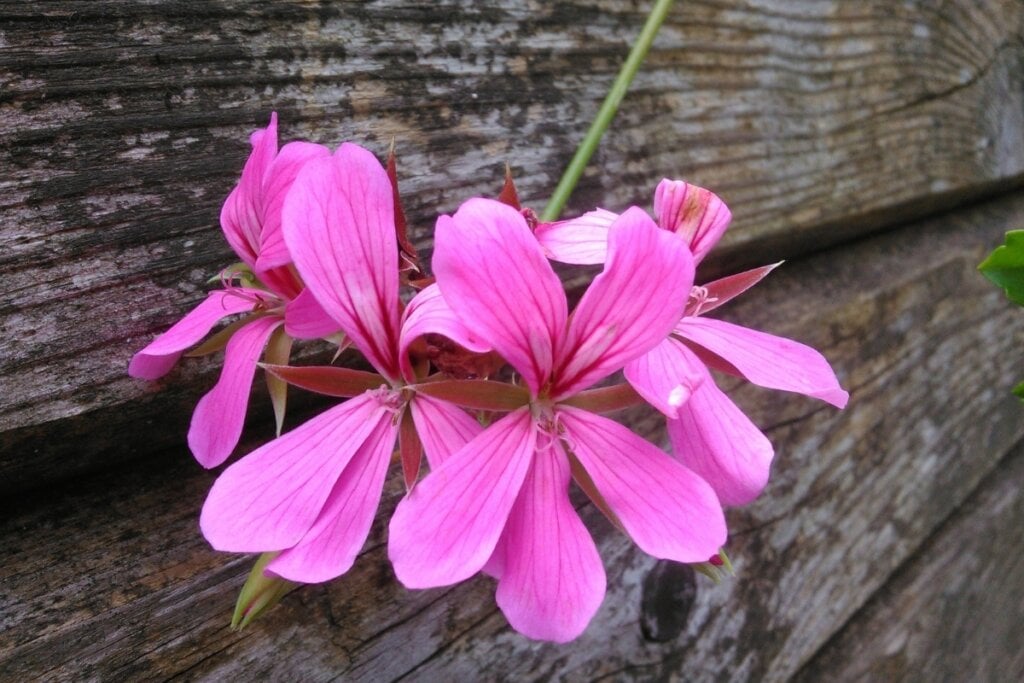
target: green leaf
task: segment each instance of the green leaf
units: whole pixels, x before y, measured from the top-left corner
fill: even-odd
[[[978,267],[981,272],[994,283],[1003,289],[1007,297],[1016,304],[1024,306],[1024,230],[1015,230],[1006,233],[1004,245],[996,248]]]
[[[1024,382],[1022,382],[1013,389],[1012,393],[1023,401],[1024,401]]]

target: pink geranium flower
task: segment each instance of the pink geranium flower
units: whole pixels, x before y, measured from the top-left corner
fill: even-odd
[[[436,467],[399,505],[390,525],[389,554],[398,578],[410,589],[458,583],[484,568],[499,579],[496,600],[513,627],[529,637],[562,642],[578,637],[596,611],[605,593],[605,572],[593,541],[570,503],[567,486],[574,473],[585,490],[598,492],[596,501],[643,550],[656,557],[685,562],[707,561],[727,539],[722,509],[711,487],[684,465],[618,423],[579,407],[587,405],[585,390],[658,344],[681,318],[693,277],[693,260],[685,244],[662,231],[639,209],[628,210],[608,228],[608,262],[569,317],[565,292],[521,214],[497,201],[474,199],[464,203],[455,215],[438,219],[433,267],[443,298],[460,320],[516,369],[529,390],[528,403],[499,419]]]
[[[221,212],[221,226],[227,241],[264,287],[243,287],[232,285],[233,275],[226,275],[224,289],[212,291],[202,303],[132,358],[128,373],[135,378],[154,380],[166,374],[186,350],[200,342],[221,319],[232,314],[249,313],[227,342],[223,368],[217,384],[197,404],[188,434],[188,443],[195,457],[205,468],[219,465],[229,456],[237,444],[242,431],[256,365],[272,335],[282,327],[291,338],[314,338],[330,335],[338,329],[312,297],[304,293],[302,283],[288,266],[290,261],[281,232],[281,209],[286,193],[301,168],[314,159],[330,156],[327,147],[304,142],[292,142],[277,150],[277,114],[272,114],[269,127],[252,134],[253,150],[244,167],[239,184],[230,192]]]
[[[350,389],[351,398],[249,454],[226,469],[213,486],[201,513],[201,528],[208,541],[218,550],[238,552],[280,551],[266,569],[286,579],[307,583],[327,581],[349,570],[366,539],[379,502],[388,465],[399,433],[421,444],[430,462],[438,463],[479,429],[471,416],[455,406],[405,388],[415,377],[408,355],[409,344],[425,333],[443,334],[470,350],[487,350],[453,316],[435,286],[418,293],[401,317],[399,294],[399,270],[392,187],[383,167],[367,149],[344,143],[332,157],[313,159],[301,170],[286,198],[282,214],[284,239],[308,290],[379,374],[336,368],[316,369],[324,382],[339,375]],[[407,463],[407,483],[415,480],[418,452],[414,463]]]
[[[827,361],[819,352],[798,342],[702,316],[750,288],[776,267],[777,263],[692,288],[685,312],[662,342],[624,367],[625,377],[644,398],[668,418],[668,430],[676,457],[711,483],[723,504],[738,505],[752,501],[766,485],[774,450],[766,437],[719,388],[710,376],[708,367],[738,376],[765,387],[802,393],[843,408],[848,398]],[[654,196],[654,212],[660,227],[681,237],[698,263],[722,237],[732,217],[724,202],[710,191],[684,182],[662,179]],[[600,208],[576,219],[540,225],[535,234],[550,258],[568,263],[589,264],[604,262],[611,227],[618,215]]]

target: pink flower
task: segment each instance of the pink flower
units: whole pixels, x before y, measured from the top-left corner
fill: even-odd
[[[239,287],[226,282],[224,289],[212,291],[202,303],[133,357],[128,370],[131,376],[152,381],[166,374],[186,350],[201,341],[220,320],[232,314],[247,313],[243,323],[233,331],[226,347],[223,370],[216,385],[195,406],[187,441],[197,460],[207,468],[221,464],[234,450],[242,431],[256,366],[270,337],[283,326],[288,335],[295,338],[316,338],[334,333],[338,329],[312,297],[302,291],[302,284],[288,266],[290,260],[281,235],[281,209],[286,193],[301,168],[314,159],[330,156],[327,147],[304,142],[291,142],[277,152],[277,114],[272,114],[269,127],[252,134],[253,150],[243,170],[240,182],[228,196],[221,213],[221,227],[228,242],[265,288]]]
[[[202,509],[201,528],[208,541],[218,550],[238,552],[280,551],[266,569],[286,579],[307,583],[322,582],[341,575],[351,567],[370,530],[396,440],[403,433],[402,453],[410,452],[415,462],[405,462],[408,483],[415,479],[420,441],[430,462],[439,462],[479,430],[474,419],[455,406],[405,388],[415,377],[406,353],[411,342],[426,332],[443,334],[471,350],[488,350],[453,317],[435,286],[420,292],[400,318],[398,254],[392,186],[383,167],[367,149],[344,143],[332,157],[311,160],[299,173],[282,207],[284,240],[310,293],[380,374],[328,367],[356,390],[336,393],[353,397],[256,450],[227,468],[215,483]]]
[[[646,553],[686,563],[704,561],[717,552],[726,539],[725,517],[711,487],[679,462],[619,424],[576,406],[587,404],[585,390],[664,340],[682,315],[693,276],[693,261],[684,243],[659,230],[640,209],[630,209],[609,226],[607,263],[569,318],[565,292],[522,216],[514,209],[492,200],[475,199],[465,202],[453,217],[442,216],[437,223],[433,266],[443,298],[464,324],[516,368],[529,390],[529,403],[502,417],[431,471],[399,505],[390,525],[389,554],[398,578],[410,589],[455,584],[484,568],[499,579],[496,599],[512,626],[529,637],[562,642],[578,637],[596,611],[605,593],[605,572],[593,541],[570,503],[567,488],[573,475],[586,491],[596,487],[597,502]]]
[[[662,342],[624,367],[625,377],[644,398],[668,418],[667,426],[674,452],[681,461],[709,482],[725,505],[740,505],[754,500],[766,484],[774,451],[768,439],[716,385],[707,367],[743,377],[760,386],[805,394],[844,408],[848,399],[826,359],[816,350],[794,341],[702,316],[750,288],[776,267],[777,263],[692,288],[685,313]],[[653,209],[660,227],[683,238],[698,264],[723,235],[732,216],[722,200],[709,191],[686,183],[664,179],[657,187]],[[550,258],[571,263],[602,263],[615,214],[600,208],[577,219],[542,225],[535,232]]]

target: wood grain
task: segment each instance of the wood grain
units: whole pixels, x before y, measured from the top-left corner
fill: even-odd
[[[191,363],[159,386],[132,381],[123,374],[130,355],[199,300],[205,279],[232,259],[216,228],[219,206],[245,158],[247,133],[275,109],[282,114],[284,138],[360,141],[381,153],[393,135],[398,141],[405,198],[422,247],[436,212],[450,211],[470,195],[496,192],[506,159],[515,167],[524,200],[541,205],[600,102],[649,5],[615,0],[413,3],[390,0],[369,3],[53,0],[43,3],[0,1],[0,243],[0,335],[4,339],[0,362],[0,480],[8,492],[147,455],[183,439],[191,404],[213,381],[210,364]],[[717,189],[735,210],[735,227],[713,269],[730,269],[818,248],[972,197],[1018,185],[1024,167],[1023,6],[1011,0],[981,3],[925,1],[707,0],[679,3],[666,24],[614,126],[574,199],[574,207],[649,205],[651,188],[662,175],[684,177]]]
[[[777,450],[772,483],[759,503],[730,513],[732,557],[739,576],[716,587],[699,576],[688,619],[667,641],[652,630],[651,593],[685,601],[659,582],[675,576],[635,549],[589,506],[580,506],[585,522],[594,532],[609,575],[609,594],[587,633],[568,647],[532,643],[510,631],[493,603],[493,582],[479,577],[453,589],[407,592],[395,582],[385,556],[383,524],[401,491],[400,475],[392,476],[372,537],[352,572],[340,581],[301,589],[241,635],[227,630],[230,606],[251,560],[212,553],[195,528],[199,507],[212,479],[179,451],[174,461],[151,460],[23,505],[2,519],[0,554],[9,559],[0,569],[0,661],[8,678],[233,680],[258,678],[311,680],[622,680],[785,680],[807,663],[971,495],[1024,433],[1019,404],[1008,392],[1018,373],[1024,318],[976,273],[975,264],[1001,233],[1024,220],[1024,197],[1011,196],[787,264],[726,311],[730,319],[813,343],[833,361],[853,398],[842,414],[809,400],[742,386],[731,392],[767,430]],[[974,554],[950,558],[949,572],[972,569]],[[657,439],[656,420],[633,420]]]
[[[916,555],[794,679],[799,683],[823,680],[858,681],[935,681],[939,680],[1008,681],[1024,679],[1024,651],[1020,646],[1020,627],[1024,620],[1024,562],[1019,551],[1024,545],[1024,448],[1019,447],[991,474],[963,508],[934,534]]]

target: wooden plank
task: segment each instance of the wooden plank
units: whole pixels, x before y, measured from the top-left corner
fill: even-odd
[[[213,478],[180,453],[172,464],[156,459],[47,497],[4,517],[0,554],[11,559],[0,568],[0,660],[8,677],[97,678],[278,679],[380,681],[407,675],[418,680],[664,678],[781,680],[795,673],[968,496],[1024,433],[1019,404],[1008,392],[1018,372],[1024,317],[976,273],[975,265],[1003,231],[1024,221],[1024,197],[1011,196],[788,264],[726,311],[730,319],[816,344],[834,363],[853,398],[843,414],[808,400],[741,386],[733,392],[778,448],[772,483],[759,503],[730,513],[732,555],[739,576],[717,587],[698,577],[694,594],[672,585],[687,578],[639,553],[589,506],[581,506],[585,522],[594,532],[609,575],[609,594],[591,626],[578,641],[566,647],[532,643],[510,631],[493,603],[493,582],[480,577],[453,589],[407,592],[395,582],[385,556],[383,524],[401,492],[400,476],[392,476],[372,538],[352,572],[338,582],[303,588],[241,635],[226,630],[229,609],[250,561],[210,552],[196,529],[199,505]],[[632,420],[656,438],[656,419]],[[689,612],[686,623],[674,623],[666,615]]]
[[[209,365],[191,364],[160,387],[132,381],[123,374],[130,355],[199,300],[205,279],[231,259],[216,228],[218,209],[246,154],[246,134],[276,108],[282,113],[284,138],[364,141],[380,153],[393,135],[402,154],[403,188],[421,246],[437,211],[450,211],[470,195],[495,192],[506,159],[517,169],[523,198],[539,207],[595,111],[647,9],[647,3],[593,0],[554,3],[449,1],[427,5],[390,0],[371,3],[245,2],[241,0],[138,2],[52,0],[44,4],[0,0],[0,141],[1,271],[0,368],[6,390],[0,393],[0,479],[14,489],[130,458],[182,440],[191,403],[212,381]],[[662,175],[683,176],[719,190],[736,212],[735,226],[714,269],[733,268],[815,248],[972,196],[1019,183],[1024,166],[1024,95],[1022,68],[1024,11],[1017,1],[824,3],[816,0],[695,0],[675,8],[575,200],[575,207],[649,205],[651,188]],[[47,436],[56,430],[74,436],[59,445]]]
[[[1019,550],[1024,546],[1024,448],[1018,446],[1012,455],[989,475],[962,510],[958,511],[892,579],[795,678],[800,683],[824,680],[899,681],[1010,681],[1024,679],[1024,651],[1020,646],[1020,627],[1024,620],[1024,561]]]

